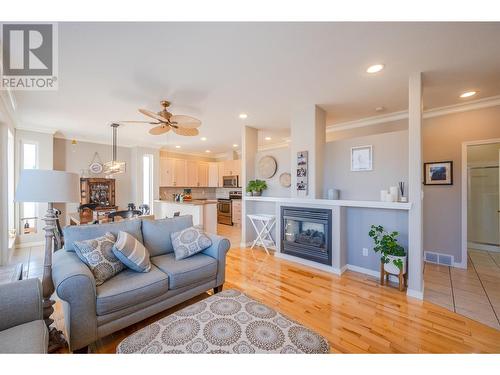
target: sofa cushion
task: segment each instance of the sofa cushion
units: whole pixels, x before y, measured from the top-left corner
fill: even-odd
[[[151,266],[149,253],[145,246],[139,242],[136,238],[126,232],[120,231],[112,250],[114,255],[127,267],[137,272],[149,272]]]
[[[104,236],[84,241],[75,241],[74,246],[78,257],[89,267],[93,274],[97,286],[114,276],[127,267],[114,255],[112,249],[115,243],[115,236],[108,232]]]
[[[158,267],[162,271],[169,275],[169,289],[177,289],[195,283],[212,278],[213,276],[214,279],[217,272],[217,260],[209,256],[202,254],[197,254],[185,259],[180,260],[176,260],[174,253],[158,256],[151,258],[152,263]]]
[[[194,227],[190,227],[178,232],[175,232],[171,234],[172,245],[174,250],[176,260],[184,259],[200,252],[204,250],[212,245],[210,238],[204,233],[202,229]]]
[[[142,231],[144,240],[144,244],[150,253],[151,256],[156,256],[171,253],[173,250],[170,234],[193,226],[191,215],[177,217],[157,220],[144,220],[142,226]]]
[[[0,331],[0,353],[20,353],[43,354],[47,353],[48,347],[48,333],[46,325],[43,320],[37,320],[15,326],[6,330]]]
[[[168,292],[168,276],[153,265],[148,273],[140,273],[127,269],[96,288],[97,299],[96,302],[96,309],[97,315],[103,315],[120,310],[127,307],[144,302]]]
[[[108,232],[112,233],[117,238],[119,231],[124,231],[130,234],[143,243],[143,239],[141,229],[141,219],[133,219],[131,220],[125,220],[114,223],[101,224],[81,225],[73,225],[65,227],[63,231],[65,243],[64,248],[68,251],[75,251],[74,246],[74,242],[92,239],[102,236]]]

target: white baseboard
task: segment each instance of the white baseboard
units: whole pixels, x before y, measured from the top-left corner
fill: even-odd
[[[421,300],[425,299],[422,291],[418,291],[414,290],[408,288],[407,291],[407,296]]]
[[[280,258],[287,260],[304,265],[323,271],[337,275],[341,275],[343,271],[340,269],[308,260],[285,254],[279,252],[275,252],[275,257]]]
[[[347,266],[346,264],[347,269],[356,272],[372,276],[378,278],[380,277],[380,271],[377,271],[366,268],[348,264]],[[389,275],[389,280],[393,282],[399,282],[399,280],[396,276],[392,275]]]
[[[32,242],[27,242],[19,243],[15,245],[15,248],[24,248],[31,247],[42,246],[46,243],[43,241],[36,241]]]
[[[486,251],[495,252],[500,252],[500,246],[491,245],[481,244],[473,242],[468,242],[467,245],[468,249],[474,249]]]

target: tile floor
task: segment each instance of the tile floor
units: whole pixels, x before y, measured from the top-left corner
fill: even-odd
[[[426,263],[424,269],[424,276],[425,284],[424,299],[431,302],[500,330],[500,253],[475,250],[468,250],[468,266],[467,270],[451,267]]]

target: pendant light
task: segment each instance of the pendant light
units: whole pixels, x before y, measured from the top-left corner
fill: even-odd
[[[112,132],[112,161],[106,162],[104,165],[104,172],[106,177],[110,177],[115,174],[126,173],[126,162],[122,161],[117,161],[117,128],[121,125],[114,123],[111,124]]]

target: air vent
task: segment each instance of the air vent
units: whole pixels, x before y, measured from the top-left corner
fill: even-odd
[[[435,252],[425,251],[424,253],[424,257],[425,261],[431,263],[444,265],[451,266],[454,264],[454,257],[450,255]]]

